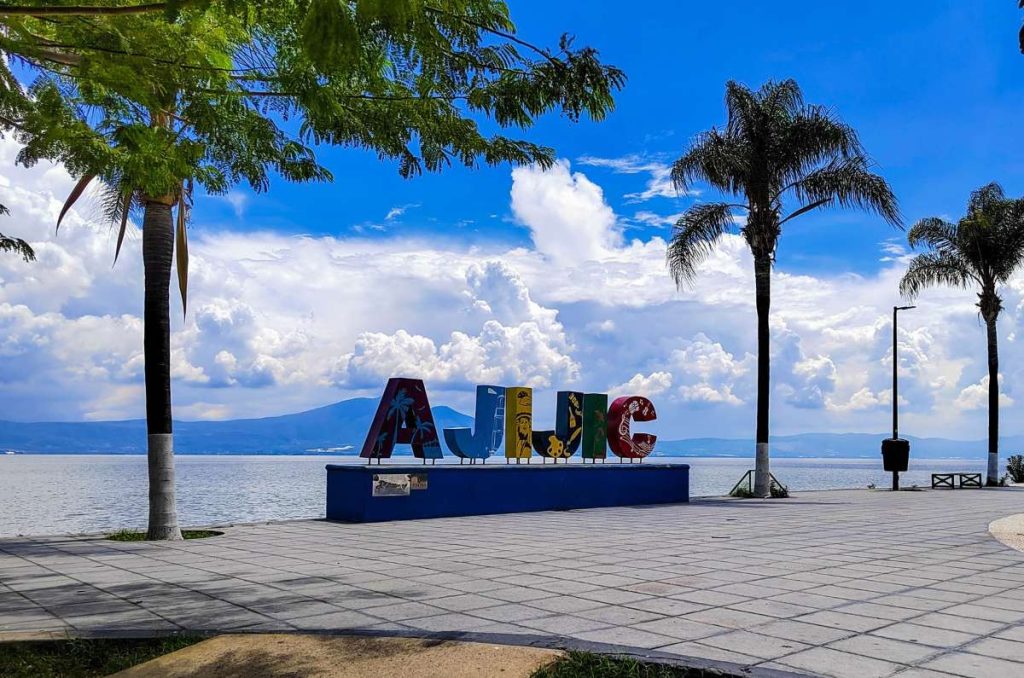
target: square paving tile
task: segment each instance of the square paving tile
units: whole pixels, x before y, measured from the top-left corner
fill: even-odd
[[[775,659],[782,656],[796,653],[807,649],[811,646],[796,641],[744,631],[734,631],[729,633],[707,637],[699,642],[726,650],[755,656],[763,660]]]
[[[942,651],[935,648],[888,638],[866,635],[859,635],[831,643],[828,647],[837,650],[898,663],[915,664]]]
[[[923,664],[922,668],[938,671],[969,678],[1009,678],[1024,675],[1024,664],[1009,661],[1002,659],[963,652],[956,652],[943,655]]]
[[[873,635],[940,648],[954,648],[976,639],[975,635],[958,631],[920,625],[912,623],[898,623],[878,629],[872,632]]]
[[[880,619],[845,613],[838,611],[821,611],[799,617],[798,621],[863,633],[891,624],[891,620]]]
[[[882,678],[892,675],[904,667],[898,664],[822,647],[817,647],[776,660],[783,665],[821,676],[832,678]]]

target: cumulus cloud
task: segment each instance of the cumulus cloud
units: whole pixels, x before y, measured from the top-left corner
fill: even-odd
[[[962,389],[953,404],[961,410],[978,410],[988,407],[988,396],[990,380],[989,376],[985,375],[978,383],[972,384]],[[1000,393],[999,398],[999,403],[1000,407],[1007,407],[1014,404],[1014,400],[1009,396],[1004,393]],[[1003,381],[1001,374],[999,382]]]
[[[665,238],[624,240],[619,219],[597,184],[563,160],[548,172],[525,167],[513,171],[512,211],[533,237],[533,248],[492,243],[473,247],[432,238],[299,237],[268,231],[218,231],[204,226],[200,201],[192,242],[190,309],[186,317],[172,298],[173,394],[177,415],[188,418],[263,416],[304,409],[354,395],[376,395],[386,377],[399,374],[426,379],[433,401],[472,410],[473,383],[534,386],[539,417],[549,417],[559,388],[654,396],[660,413],[655,432],[662,436],[752,434],[757,352],[752,260],[742,237],[725,236],[693,285],[678,290],[665,271]],[[52,232],[57,213],[73,182],[60,167],[13,168],[14,144],[0,141],[0,186],[14,215],[1,230],[30,241],[40,257],[34,264],[0,256],[0,418],[27,420],[143,417],[142,268],[135,228],[116,267],[111,268],[114,234],[87,201],[69,215],[58,236]],[[779,434],[805,430],[884,431],[888,425],[892,365],[891,306],[905,257],[891,243],[881,253],[890,258],[873,274],[796,275],[782,268],[773,275],[773,427]],[[984,433],[985,339],[971,292],[939,289],[922,294],[917,310],[900,317],[899,364],[904,429],[910,433],[980,439]],[[1000,329],[1006,433],[1015,433],[1024,365],[1019,323],[1024,306],[1024,279],[1006,285]],[[638,162],[621,171],[651,172]]]
[[[512,268],[497,260],[481,264],[471,264],[466,271],[468,310],[483,314],[486,318],[479,333],[472,336],[463,332],[452,332],[448,341],[439,346],[430,338],[400,330],[392,334],[362,333],[357,340],[354,351],[342,357],[333,371],[332,380],[338,386],[371,387],[392,376],[415,374],[436,383],[466,387],[476,383],[512,384],[547,389],[562,383],[571,384],[578,379],[580,366],[571,356],[572,347],[554,310],[543,307],[533,301],[523,280]]]
[[[537,251],[560,264],[603,259],[620,245],[621,239],[616,227],[616,217],[612,209],[604,200],[602,189],[581,173],[571,173],[568,161],[560,160],[547,171],[536,166],[516,168],[512,173],[511,207],[516,218],[529,229]]]
[[[664,393],[671,388],[673,378],[670,372],[661,371],[645,375],[638,373],[633,376],[629,381],[609,389],[608,393],[610,398],[614,398],[626,395],[640,395],[650,398]]]

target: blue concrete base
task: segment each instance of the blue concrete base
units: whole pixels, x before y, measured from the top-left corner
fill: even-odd
[[[489,514],[688,502],[689,496],[689,466],[682,464],[621,464],[614,462],[602,464],[506,464],[499,460],[485,465],[373,465],[367,466],[327,465],[327,519],[351,522],[369,522]],[[405,474],[422,474],[405,495],[401,482]],[[393,477],[384,480],[399,482],[384,487],[373,479],[379,474]],[[378,495],[394,491],[393,496],[374,496],[376,485]],[[425,478],[426,488],[417,490]]]

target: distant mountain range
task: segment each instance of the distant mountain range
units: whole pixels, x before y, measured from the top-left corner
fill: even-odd
[[[376,410],[378,400],[369,398],[357,398],[299,413],[265,418],[216,421],[178,421],[174,422],[175,452],[183,454],[304,454],[309,453],[358,454]],[[144,419],[106,422],[26,423],[0,421],[0,450],[12,449],[18,452],[136,454],[146,452],[146,425]],[[431,408],[437,428],[472,425],[473,419],[445,406]]]
[[[175,450],[181,454],[358,454],[377,406],[377,399],[356,398],[300,413],[266,418],[219,421],[175,421]],[[138,454],[146,451],[146,428],[143,419],[105,422],[45,422],[29,423],[0,421],[0,450],[42,454],[71,453]],[[876,457],[880,455],[880,441],[886,434],[828,433],[772,437],[772,455],[778,457],[830,457],[835,458]],[[753,443],[748,439],[696,438],[680,440],[658,440],[655,456],[710,456],[733,457],[753,455]],[[987,450],[986,441],[960,441],[938,438],[911,438],[913,456],[928,458],[979,457]],[[437,428],[472,425],[473,418],[445,406],[432,408]],[[1024,453],[1024,435],[1001,439],[1002,454]],[[399,446],[395,454],[410,454],[408,446]]]

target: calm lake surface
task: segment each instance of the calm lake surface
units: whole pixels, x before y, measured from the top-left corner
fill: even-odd
[[[0,455],[0,536],[101,532],[126,527],[143,528],[147,517],[147,467],[144,455]],[[178,509],[182,525],[192,526],[302,518],[321,518],[324,514],[327,463],[361,463],[357,458],[324,456],[222,456],[184,455],[177,457]],[[887,488],[892,478],[881,469],[881,459],[802,459],[773,459],[772,473],[792,490],[863,488],[871,483]],[[751,458],[656,457],[653,462],[691,464],[691,496],[721,495],[727,493],[744,471],[754,466]],[[985,459],[971,460],[911,460],[911,471],[901,475],[903,486],[930,486],[930,472],[985,472]],[[412,457],[396,457],[392,463],[411,464]]]

